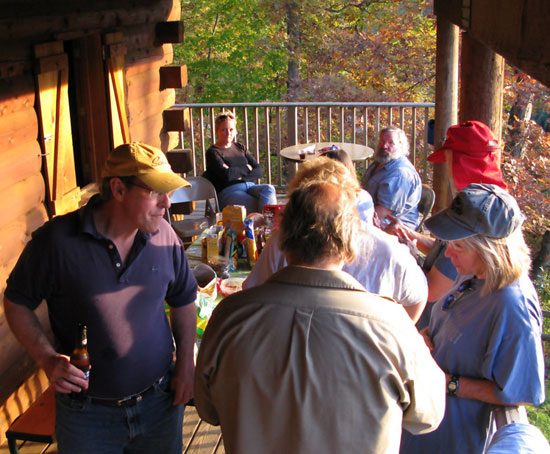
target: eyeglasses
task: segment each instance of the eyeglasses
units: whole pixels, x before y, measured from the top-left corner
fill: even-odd
[[[447,296],[443,302],[442,307],[443,310],[448,310],[462,298],[466,292],[474,290],[473,281],[474,283],[474,277],[461,283],[453,293]]]
[[[169,199],[173,195],[173,191],[167,193],[163,193],[153,190],[150,188],[146,186],[139,184],[135,182],[128,182],[127,185],[135,186],[143,189],[146,191],[147,195],[150,199],[158,199],[166,195]]]

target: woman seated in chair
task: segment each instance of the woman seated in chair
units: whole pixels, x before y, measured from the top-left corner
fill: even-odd
[[[228,205],[245,205],[247,213],[256,212],[262,212],[263,206],[277,203],[275,188],[268,184],[255,184],[254,181],[262,177],[261,167],[244,145],[234,141],[236,134],[236,120],[233,113],[225,111],[219,114],[215,120],[216,143],[209,148],[206,153],[206,170],[203,176],[209,179],[216,188],[220,209]]]

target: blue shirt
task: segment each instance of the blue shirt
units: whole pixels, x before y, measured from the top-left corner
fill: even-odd
[[[421,197],[422,187],[420,178],[416,170],[407,157],[402,156],[387,163],[383,167],[377,168],[379,164],[375,161],[370,165],[363,176],[361,182],[362,187],[370,193],[374,201],[375,206],[382,206],[393,211],[391,213],[409,227],[415,229],[418,224],[418,206]]]
[[[174,308],[193,303],[196,297],[197,284],[184,253],[183,245],[167,222],[163,220],[158,231],[150,235],[138,232],[124,265],[113,242],[99,233],[94,225],[92,208],[102,201],[96,196],[80,210],[55,218],[34,232],[31,240],[25,248],[8,280],[5,296],[11,301],[34,310],[44,298],[47,302],[50,322],[55,337],[56,351],[68,355],[74,347],[77,323],[84,322],[88,327],[88,347],[92,368],[90,374],[89,395],[99,397],[119,398],[144,390],[167,372],[173,357],[173,339],[164,308],[164,301]]]
[[[487,454],[550,454],[550,447],[548,442],[542,433],[537,427],[524,423],[512,423],[502,427],[495,433],[487,450]]]
[[[441,308],[446,295],[434,305],[429,326],[429,333],[434,344],[433,357],[444,372],[461,376],[489,380],[495,383],[495,394],[502,401],[509,404],[520,402],[539,404],[544,401],[544,361],[541,338],[542,326],[542,316],[536,291],[526,275],[510,285],[484,296],[480,295],[484,280],[473,279],[473,290],[466,293],[447,310]],[[413,436],[404,431],[400,453],[428,453],[471,454],[482,453],[486,441],[490,434],[491,405],[480,401],[451,396],[447,396],[445,417],[437,430],[429,434]],[[459,276],[448,294],[455,294],[458,286],[471,276]]]
[[[361,220],[369,224],[373,224],[372,223],[374,212],[374,204],[371,195],[365,190],[361,189],[357,199],[357,206]]]

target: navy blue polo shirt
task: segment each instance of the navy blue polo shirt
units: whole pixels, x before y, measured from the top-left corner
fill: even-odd
[[[195,302],[197,283],[185,257],[183,245],[168,223],[162,220],[159,230],[153,234],[137,233],[126,263],[123,263],[113,242],[99,233],[94,225],[92,208],[102,201],[96,195],[86,206],[79,210],[53,219],[33,233],[32,238],[25,248],[7,282],[5,298],[34,310],[43,299],[47,301],[50,321],[55,337],[57,351],[68,355],[74,346],[77,324],[82,321],[88,325],[88,345],[92,367],[90,378],[89,395],[100,397],[123,397],[143,390],[166,373],[173,359],[174,343],[164,308],[164,300],[172,307],[180,307]]]

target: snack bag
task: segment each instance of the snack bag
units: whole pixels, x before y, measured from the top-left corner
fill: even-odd
[[[213,311],[216,306],[217,292],[217,283],[216,274],[210,266],[204,264],[200,264],[193,268],[193,272],[197,280],[198,286],[198,291],[195,303],[197,310],[197,327],[196,332],[198,337],[201,338],[204,333],[204,330]]]
[[[246,207],[239,205],[229,205],[224,207],[222,211],[222,222],[225,228],[230,227],[236,232],[242,232],[244,228],[243,222],[246,216]]]
[[[253,267],[256,262],[258,254],[257,252],[256,241],[254,233],[254,224],[252,219],[248,217],[244,219],[245,231],[245,237],[243,242],[246,247],[247,255],[249,264],[251,268]]]

